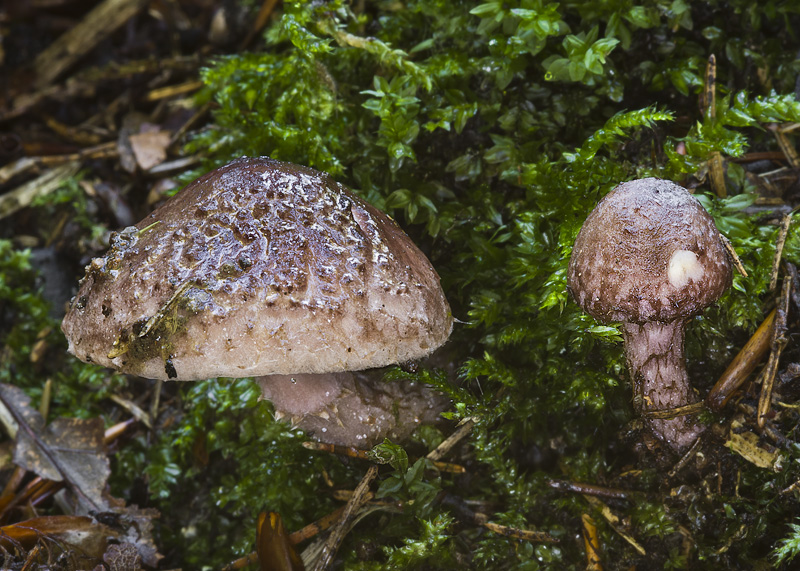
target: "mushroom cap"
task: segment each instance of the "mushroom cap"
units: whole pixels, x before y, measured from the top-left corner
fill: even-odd
[[[697,200],[683,188],[671,182],[655,178],[646,178],[620,184],[601,200],[587,218],[577,237],[569,264],[567,280],[569,290],[576,301],[586,312],[602,322],[620,321],[641,323],[654,320],[668,322],[694,315],[719,298],[731,283],[732,275],[730,260],[713,220]]]
[[[265,158],[241,158],[196,180],[139,223],[116,234],[106,255],[92,260],[61,326],[77,358],[148,378],[190,380],[206,378],[345,371],[379,367],[426,356],[446,341],[454,323],[437,274],[428,260],[391,218],[358,198],[326,174],[308,168]]]

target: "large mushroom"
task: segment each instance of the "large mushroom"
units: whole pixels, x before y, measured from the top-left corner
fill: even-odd
[[[586,220],[577,237],[568,269],[568,288],[576,302],[589,314],[603,323],[621,322],[626,356],[634,391],[634,406],[646,417],[653,432],[677,451],[683,450],[694,442],[704,429],[694,415],[684,415],[673,418],[653,418],[697,401],[688,379],[684,359],[684,327],[687,320],[718,299],[731,283],[731,265],[721,237],[711,217],[694,197],[681,187],[671,182],[654,178],[646,178],[621,184],[601,200]]]
[[[198,179],[135,226],[124,229],[114,237],[109,252],[92,260],[62,324],[70,349],[79,359],[152,379],[193,380],[218,377],[297,375],[291,383],[271,383],[298,394],[297,402],[333,380],[312,375],[364,370],[426,357],[447,340],[454,322],[433,266],[395,222],[325,174],[312,169],[264,158],[241,158]],[[292,410],[292,417],[301,418],[300,410]]]

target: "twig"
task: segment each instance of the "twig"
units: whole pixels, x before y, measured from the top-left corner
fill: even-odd
[[[289,535],[289,541],[293,546],[320,533],[326,530],[339,520],[344,512],[346,506],[342,506],[329,514],[310,524],[294,532]],[[370,491],[364,500],[370,501],[374,496]]]
[[[773,386],[781,353],[787,342],[785,335],[787,327],[787,317],[792,286],[792,278],[788,274],[784,279],[781,297],[778,303],[775,325],[773,331],[771,350],[768,362],[763,373],[763,380],[757,412],[757,426],[763,429],[770,409]]]
[[[5,166],[0,169],[0,184],[4,184],[16,176],[41,168],[51,167],[81,161],[85,159],[112,158],[118,155],[117,145],[116,141],[111,141],[73,153],[61,155],[55,155],[31,157],[23,157]]]
[[[619,518],[612,512],[608,506],[598,499],[588,495],[583,495],[584,499],[593,507],[599,510],[608,523],[614,530],[619,535],[629,543],[640,555],[645,556],[646,552],[643,546],[636,541],[633,537],[622,529],[622,523]]]
[[[169,58],[153,58],[122,63],[112,62],[105,66],[91,68],[78,72],[60,84],[50,85],[30,93],[21,94],[14,99],[12,108],[0,111],[0,123],[24,115],[46,99],[62,101],[69,98],[89,98],[95,96],[97,84],[140,74],[153,74],[168,70],[193,72],[199,66],[200,56],[196,54],[191,56],[180,56]],[[125,97],[118,98],[103,110],[104,114],[111,112]]]
[[[642,416],[652,419],[672,419],[699,413],[705,408],[705,404],[702,401],[690,404],[664,409],[647,410],[642,413]]]
[[[34,66],[37,76],[36,87],[41,88],[49,84],[81,57],[147,5],[150,0],[105,0],[88,13],[80,23],[66,32],[35,58]]]
[[[711,186],[716,195],[721,198],[725,198],[727,195],[727,190],[725,182],[724,165],[724,161],[720,152],[718,151],[712,151],[708,161],[709,173],[711,181]]]
[[[168,148],[169,149],[173,148],[186,134],[190,129],[194,127],[201,118],[213,107],[218,104],[214,102],[207,102],[196,110],[192,115],[172,136]]]
[[[0,196],[0,219],[10,216],[28,205],[37,198],[51,193],[58,189],[64,182],[78,172],[79,164],[71,161],[66,164],[48,171],[37,178],[25,183],[11,191]]]
[[[264,0],[257,16],[256,16],[254,24],[240,44],[238,49],[243,52],[249,45],[258,32],[261,31],[268,22],[279,0]]]
[[[373,479],[377,476],[378,470],[378,465],[371,465],[359,484],[356,488],[352,497],[346,506],[339,521],[330,534],[323,547],[322,552],[314,568],[315,571],[325,571],[331,567],[334,558],[337,551],[349,529],[350,522],[355,516],[360,509],[370,498],[369,487]]]
[[[130,413],[133,417],[144,424],[148,429],[152,429],[151,417],[135,403],[131,400],[112,393],[109,397],[110,399]]]
[[[792,484],[788,487],[782,490],[780,493],[782,495],[793,492],[794,491],[798,489],[800,489],[800,479]]]
[[[708,58],[704,81],[704,88],[702,100],[703,113],[705,117],[713,123],[716,121],[716,82],[717,68],[715,55],[711,54]],[[720,151],[712,151],[709,156],[708,165],[711,186],[716,195],[722,198],[727,197],[727,190],[725,180],[724,160]]]
[[[689,449],[679,460],[676,464],[670,471],[668,474],[668,478],[674,478],[677,473],[685,467],[688,463],[695,455],[699,449],[701,444],[702,440],[701,438],[697,438]]]
[[[541,543],[559,543],[559,539],[545,532],[515,528],[487,521],[485,522],[479,522],[481,526],[499,535],[530,542]],[[476,513],[477,517],[485,514]]]
[[[150,409],[149,417],[155,422],[159,415],[160,401],[164,383],[164,381],[160,380],[155,380],[155,387]]]
[[[194,92],[200,89],[204,86],[204,82],[198,80],[194,80],[175,85],[172,85],[156,88],[147,93],[144,97],[145,101],[157,101],[163,99],[184,95]]]
[[[439,496],[443,505],[449,508],[461,519],[481,526],[497,534],[526,541],[538,543],[558,543],[559,539],[546,532],[516,528],[491,522],[488,515],[484,513],[474,511],[467,506],[463,499],[446,492],[444,492]]]
[[[770,345],[777,310],[773,309],[740,351],[734,358],[709,393],[706,399],[709,408],[715,411],[719,411],[723,408],[734,393],[744,382],[766,353]]]
[[[708,58],[705,72],[703,90],[701,102],[701,110],[703,114],[713,120],[716,119],[716,80],[717,68],[715,55],[711,54]]]
[[[731,259],[736,270],[744,277],[748,277],[748,274],[741,261],[737,253],[733,247],[729,239],[723,235],[721,235],[723,245],[731,258]]]
[[[426,456],[429,460],[438,461],[450,451],[457,444],[470,433],[476,422],[475,418],[469,417],[471,418],[464,419],[453,434],[448,437]]]
[[[52,392],[52,379],[47,379],[44,385],[40,402],[39,407],[39,412],[44,422],[46,423],[49,412],[51,398]]]
[[[794,303],[795,308],[800,312],[800,292],[798,289],[798,284],[800,284],[800,280],[797,269],[793,263],[787,262],[784,265],[787,274],[791,276],[793,283],[793,287],[791,292],[791,296]]]
[[[746,163],[766,160],[775,161],[787,159],[783,153],[776,151],[768,151],[766,152],[757,152],[747,153],[739,157],[732,157],[731,160],[737,163]]]
[[[777,282],[782,255],[785,243],[795,210],[794,210],[785,215],[784,215],[776,244],[776,250],[773,262],[770,284],[769,289],[773,290],[777,287]]]
[[[769,125],[768,127],[773,133],[779,146],[785,155],[792,168],[796,169],[800,168],[800,157],[789,138],[784,134],[795,127],[787,128],[777,124]]]
[[[564,491],[614,499],[630,499],[635,492],[621,489],[611,488],[590,484],[560,480],[548,480],[548,485],[552,488],[560,491]]]

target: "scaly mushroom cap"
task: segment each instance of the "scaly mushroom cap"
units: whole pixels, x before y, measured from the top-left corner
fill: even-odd
[[[119,232],[105,256],[92,260],[62,325],[71,352],[81,359],[149,378],[191,380],[221,376],[234,377],[279,374],[335,372],[380,367],[428,355],[447,340],[454,322],[434,268],[396,223],[326,175],[312,169],[264,158],[241,158],[198,179],[134,227]]]
[[[568,269],[568,288],[576,301],[586,312],[602,322],[620,321],[641,323],[652,320],[667,322],[693,315],[720,297],[730,284],[732,276],[729,258],[713,220],[697,200],[683,188],[671,182],[654,178],[646,178],[621,184],[601,200],[585,221],[576,240]]]

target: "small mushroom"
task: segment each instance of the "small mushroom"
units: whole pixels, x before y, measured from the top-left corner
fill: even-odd
[[[395,222],[322,172],[265,158],[241,158],[196,180],[139,223],[116,234],[106,255],[92,260],[61,325],[72,353],[83,360],[152,379],[198,380],[206,378],[337,373],[379,367],[426,357],[447,340],[454,322],[433,266]]]
[[[729,286],[732,278],[731,264],[720,235],[711,217],[696,199],[681,187],[671,182],[654,178],[646,178],[621,184],[604,197],[590,214],[578,234],[568,268],[568,288],[576,302],[589,314],[603,323],[621,322],[627,360],[634,391],[634,406],[646,417],[652,432],[677,451],[683,450],[694,442],[704,429],[693,414],[669,418],[652,418],[653,413],[664,412],[698,401],[689,383],[684,360],[684,327],[687,320],[718,299]]]

